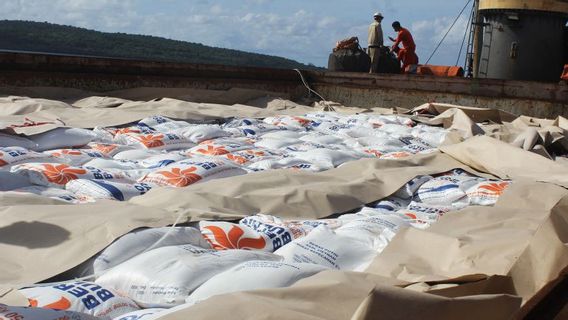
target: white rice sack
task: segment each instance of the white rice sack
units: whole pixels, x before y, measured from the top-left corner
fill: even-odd
[[[278,261],[282,258],[273,254],[255,251],[237,250],[216,251],[204,249],[189,245],[182,246],[172,246],[155,249],[137,256],[117,266],[98,278],[96,282],[102,285],[112,287],[125,293],[140,305],[144,307],[171,307],[185,303],[186,297],[202,284],[213,276],[229,269],[245,261],[257,260]]]
[[[204,141],[229,136],[229,133],[225,132],[219,125],[189,125],[175,131],[175,133],[180,135],[188,139],[193,143],[198,144]]]
[[[419,176],[414,178],[398,190],[394,195],[394,197],[407,200],[412,198],[420,187],[427,182],[433,179],[433,177],[431,176],[425,175],[427,176]]]
[[[113,320],[148,320],[155,319],[155,316],[158,316],[158,314],[166,311],[169,309],[159,308],[148,308],[150,309],[145,309],[132,312],[124,314],[124,315],[114,318]]]
[[[84,313],[102,319],[112,319],[126,313],[138,310],[140,309],[133,301],[114,290],[94,283],[86,282],[74,282],[56,285],[21,289],[18,291],[29,300],[31,306],[36,307],[64,310]]]
[[[139,181],[145,177],[149,174],[155,171],[155,169],[130,169],[126,170],[112,169],[108,169],[108,171],[112,172],[116,172],[122,174],[126,177],[132,181]]]
[[[415,220],[429,224],[435,223],[440,217],[449,212],[454,211],[465,208],[467,206],[467,202],[461,202],[461,205],[455,204],[452,206],[447,206],[431,205],[419,202],[412,201],[407,208],[401,210],[405,215]]]
[[[300,159],[290,158],[285,158],[281,159],[271,159],[261,160],[246,166],[250,169],[255,171],[259,171],[275,169],[283,169],[304,170],[314,172],[318,172],[323,171],[329,169],[328,167],[322,167],[316,164],[306,161]]]
[[[152,156],[141,161],[140,160],[140,164],[145,168],[152,169],[156,169],[160,168],[165,167],[175,162],[187,159],[187,158],[179,153],[167,153],[165,154],[161,154]]]
[[[210,180],[229,177],[246,174],[246,171],[226,161],[217,160],[200,162],[191,160],[184,160],[150,173],[143,178],[140,182],[161,186],[180,187],[185,187],[198,182],[202,182]]]
[[[19,147],[24,148],[30,150],[36,150],[37,148],[37,144],[31,140],[24,137],[4,133],[0,132],[0,147]]]
[[[293,155],[294,152],[309,152],[315,149],[339,150],[344,150],[347,148],[341,148],[340,146],[336,145],[325,145],[317,144],[309,142],[305,142],[303,143],[299,143],[291,145],[288,146],[282,149],[282,152]]]
[[[434,147],[430,145],[422,139],[418,137],[410,136],[404,136],[399,138],[399,140],[403,142],[407,147],[413,146],[412,149],[418,149],[418,151],[422,151],[427,150],[435,148]]]
[[[73,193],[69,191],[58,188],[47,187],[41,186],[28,186],[12,190],[12,192],[34,194],[40,196],[49,198],[61,201],[72,204],[78,204],[91,203],[95,201],[95,200],[89,197],[80,196]]]
[[[369,245],[374,249],[376,253],[380,253],[394,237],[399,230],[404,227],[408,227],[409,223],[404,219],[397,215],[371,215],[367,212],[369,217],[362,219],[358,219],[350,221],[337,229],[335,233],[343,236],[356,237],[360,240]],[[366,260],[365,262],[360,264],[355,270],[360,271],[364,270],[370,263],[370,260]]]
[[[65,185],[65,189],[77,196],[82,197],[86,197],[94,199],[102,199],[122,201],[127,201],[132,198],[146,193],[152,188],[148,185],[143,183],[125,184],[127,183],[118,183],[107,181],[88,180],[82,179],[77,179],[69,182]]]
[[[397,138],[405,136],[410,136],[412,132],[412,128],[407,126],[396,124],[385,124],[380,127],[380,131],[386,133],[395,138]]]
[[[295,240],[284,246],[275,252],[275,254],[282,256],[285,263],[310,263],[338,270],[361,271],[367,266],[378,253],[374,245],[377,240],[376,235],[370,236],[366,233],[354,231],[338,233],[325,225],[316,228],[306,236]]]
[[[320,225],[325,225],[333,229],[337,228],[342,224],[336,219],[308,220],[283,220],[277,217],[259,214],[258,215],[246,217],[239,221],[239,225],[247,227],[262,235],[270,243],[272,243],[272,252],[287,244],[293,240],[301,238],[307,235],[314,229]]]
[[[286,128],[272,125],[264,124],[256,124],[254,125],[244,126],[233,128],[226,128],[225,131],[231,135],[235,137],[256,137],[261,136],[269,132],[277,131],[282,130],[286,130]]]
[[[369,206],[371,207],[378,210],[386,212],[394,212],[402,209],[407,208],[410,203],[410,199],[404,199],[392,196],[385,199],[379,201]],[[406,185],[405,187],[402,188],[406,188]]]
[[[59,149],[55,150],[44,151],[44,155],[45,154],[52,156],[60,160],[59,162],[67,164],[73,166],[81,166],[93,159],[102,159],[108,157],[100,152],[90,149]],[[36,162],[41,162],[39,161],[33,161]]]
[[[191,155],[204,156],[217,156],[235,152],[254,148],[253,142],[255,141],[247,139],[227,138],[219,138],[221,139],[208,140],[203,142],[187,151],[187,154]]]
[[[287,130],[280,130],[276,131],[272,131],[262,135],[262,139],[277,139],[275,140],[284,139],[293,139],[297,140],[301,138],[301,137],[306,134],[303,132],[299,132]]]
[[[303,117],[311,120],[315,120],[317,122],[335,122],[342,118],[343,116],[338,113],[334,112],[311,112],[313,113],[308,113],[303,116]]]
[[[299,138],[301,141],[324,145],[337,144],[342,144],[345,140],[339,137],[333,136],[328,135],[315,132],[317,133],[311,133],[303,136]]]
[[[306,118],[294,116],[277,116],[275,117],[268,117],[263,120],[265,123],[277,126],[281,126],[295,130],[302,130],[308,127],[312,124],[312,120]]]
[[[276,230],[271,233],[267,232],[263,233],[258,232],[244,225],[239,225],[227,222],[215,221],[201,221],[198,225],[203,236],[211,245],[215,250],[229,250],[234,249],[253,250],[257,250],[269,252],[273,252],[284,244],[291,241],[291,235],[283,230]]]
[[[316,164],[321,167],[330,169],[338,166],[346,162],[357,160],[367,156],[366,154],[360,153],[353,151],[351,152],[335,150],[325,149],[315,149],[305,152],[292,152],[293,157],[297,159],[303,160],[308,162]]]
[[[28,163],[11,167],[11,172],[26,176],[32,184],[43,186],[63,188],[70,181],[78,179],[97,180],[105,180],[119,182],[131,182],[125,175],[119,173],[115,173],[91,167],[74,167],[64,164],[34,163]]]
[[[224,124],[223,125],[224,128],[235,128],[239,127],[256,125],[262,123],[262,121],[257,119],[256,119],[237,118],[237,119],[230,120],[230,121]]]
[[[466,193],[469,200],[470,205],[491,206],[495,205],[500,197],[510,185],[512,183],[509,181],[496,181],[488,180],[479,183],[467,189]]]
[[[416,126],[411,132],[412,136],[417,137],[421,139],[426,143],[434,147],[439,147],[445,140],[448,133],[446,129],[436,127],[432,127],[421,125]]]
[[[8,191],[20,188],[32,186],[31,182],[24,176],[6,171],[0,171],[0,191]]]
[[[245,165],[249,164],[263,160],[270,159],[281,159],[283,155],[279,155],[274,152],[270,152],[264,149],[248,149],[250,150],[237,151],[233,153],[223,155],[222,157],[238,165]]]
[[[466,195],[466,190],[477,183],[477,179],[473,177],[461,176],[441,176],[430,180],[419,187],[416,194],[418,201],[431,205],[444,206],[454,206],[459,205],[462,203],[470,203]]]
[[[93,128],[92,133],[96,134],[95,142],[91,142],[91,143],[95,143],[112,144],[114,140],[114,137],[115,133],[111,130],[110,130],[106,128],[97,127]]]
[[[117,154],[123,151],[135,149],[133,148],[134,147],[117,144],[109,143],[98,143],[92,142],[87,145],[87,146],[93,150],[99,152],[103,154],[107,157],[113,157]]]
[[[16,307],[0,304],[0,319],[5,320],[95,320],[100,319],[86,314],[69,311],[64,311],[41,308],[25,307]]]
[[[413,144],[411,144],[403,147],[402,150],[408,152],[412,154],[421,154],[425,152],[435,151],[436,150],[432,148],[428,148],[420,145]]]
[[[187,127],[192,125],[190,123],[183,121],[178,121],[162,116],[152,116],[139,121],[138,126],[144,127],[148,127],[160,132],[168,132]]]
[[[358,115],[354,115],[344,116],[337,119],[337,122],[341,124],[348,124],[355,125],[361,127],[373,127],[368,123],[369,119],[369,115],[360,114],[356,114]]]
[[[106,170],[111,171],[111,169],[122,170],[128,170],[141,169],[142,165],[138,161],[124,160],[110,159],[98,158],[94,158],[84,164],[85,167],[93,167]]]
[[[298,143],[298,140],[294,138],[273,138],[262,137],[262,139],[254,144],[256,147],[265,148],[271,150],[278,150],[284,148],[288,146],[293,145]]]
[[[385,136],[379,135],[375,137],[363,137],[357,138],[358,143],[364,146],[379,149],[385,151],[392,151],[390,152],[400,151],[406,144],[399,139],[389,136]]]
[[[211,247],[207,241],[202,237],[201,233],[198,229],[190,227],[177,227],[173,228],[167,227],[161,228],[151,228],[135,230],[119,238],[101,252],[96,258],[93,263],[93,273],[99,274],[120,264],[138,255],[154,246],[154,249],[163,247],[183,245],[191,245],[205,249],[210,249]]]
[[[153,150],[172,150],[187,149],[196,145],[188,139],[179,135],[171,133],[164,133],[142,134],[128,133],[126,134],[121,134],[116,137],[117,141],[123,142],[124,144],[134,146],[138,148]]]
[[[161,152],[157,150],[137,149],[133,149],[135,150],[128,150],[122,151],[113,156],[114,159],[119,160],[141,161],[151,157],[157,155],[161,154]]]
[[[315,129],[313,130],[327,135],[345,137],[352,137],[347,133],[354,129],[356,129],[355,125],[335,123],[331,122],[324,122],[313,128]]]
[[[103,128],[98,127],[94,128],[93,132],[95,132],[100,137],[105,137],[100,141],[96,141],[103,143],[116,143],[123,144],[125,143],[123,137],[120,135],[129,134],[153,134],[158,133],[150,127],[144,126],[140,126],[136,125],[136,126],[127,127],[123,128],[113,128],[109,127]],[[113,137],[110,139],[109,141],[109,137]]]
[[[25,163],[36,162],[57,163],[62,162],[57,159],[51,155],[31,151],[21,147],[0,147],[0,170],[9,170],[13,165]]]
[[[56,129],[40,134],[29,136],[29,139],[33,141],[37,146],[36,151],[43,151],[57,149],[79,147],[84,146],[93,141],[97,138],[98,135],[89,130],[78,128],[56,128]]]
[[[213,277],[198,288],[186,299],[186,303],[194,304],[207,299],[213,296],[235,292],[264,289],[288,287],[300,280],[314,275],[329,268],[312,264],[293,263],[295,264],[270,261],[247,261]]]

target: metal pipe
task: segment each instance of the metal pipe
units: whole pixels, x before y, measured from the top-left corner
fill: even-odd
[[[475,0],[474,6],[475,14],[475,21],[473,22],[473,26],[475,29],[474,35],[473,64],[473,74],[474,78],[479,78],[479,67],[480,63],[481,51],[483,39],[482,35],[483,29],[483,19],[480,13],[479,8],[479,0]]]

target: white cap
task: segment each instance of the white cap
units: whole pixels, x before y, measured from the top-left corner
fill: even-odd
[[[377,11],[374,15],[374,17],[379,17],[383,18],[383,17],[382,13],[378,12]]]

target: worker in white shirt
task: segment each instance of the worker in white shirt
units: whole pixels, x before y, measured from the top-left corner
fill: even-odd
[[[374,14],[374,22],[369,26],[368,45],[368,53],[371,59],[371,66],[370,73],[377,73],[379,64],[380,54],[380,49],[383,45],[383,33],[381,23],[383,19],[383,15],[379,12]]]

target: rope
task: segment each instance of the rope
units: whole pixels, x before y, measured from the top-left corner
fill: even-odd
[[[463,8],[450,27],[446,33],[432,53],[425,64],[427,65],[435,54],[443,42],[446,38],[449,33],[455,25],[467,7],[471,2],[473,0],[468,0],[466,4]]]
[[[299,69],[292,69],[295,71],[300,75],[301,80],[303,84],[308,90],[308,92],[314,93],[317,96],[323,101],[326,106],[327,109],[323,111],[330,111],[334,112],[336,111],[325,98],[324,98],[317,92],[311,88],[305,79],[302,73]]]
[[[456,64],[454,65],[458,66],[459,64],[459,62],[467,36],[472,26],[473,15],[475,8],[475,7],[472,8],[472,12],[470,15],[468,22],[460,48],[456,62]]]

